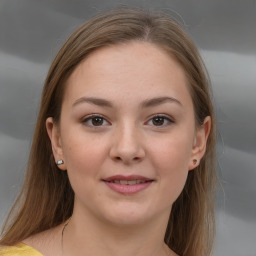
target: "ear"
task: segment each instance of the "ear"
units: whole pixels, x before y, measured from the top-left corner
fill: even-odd
[[[54,121],[52,117],[48,117],[46,121],[46,127],[48,135],[51,141],[52,149],[56,165],[59,160],[63,160],[64,163],[59,165],[58,164],[58,168],[62,170],[66,170],[65,160],[64,157],[61,142],[61,138],[59,128],[57,124]]]
[[[206,149],[207,140],[210,133],[211,125],[211,117],[209,116],[208,115],[205,119],[203,124],[198,128],[197,128],[195,136],[192,150],[189,163],[189,170],[192,170],[198,166],[202,157],[204,156]]]

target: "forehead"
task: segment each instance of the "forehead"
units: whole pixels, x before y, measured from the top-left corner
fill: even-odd
[[[89,95],[90,96],[99,96],[107,97],[112,100],[119,99],[127,100],[128,98],[137,99],[147,98],[153,96],[171,94],[168,96],[183,98],[184,101],[191,101],[186,78],[184,70],[171,54],[159,47],[151,43],[134,41],[124,44],[120,44],[101,48],[92,53],[83,61],[78,65],[69,78],[67,82],[67,86],[64,100],[74,100],[78,97]]]

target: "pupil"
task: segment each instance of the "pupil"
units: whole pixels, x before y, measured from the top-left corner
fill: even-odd
[[[158,125],[158,126],[163,124],[164,122],[164,118],[162,117],[157,117],[153,119],[153,123],[156,125]]]
[[[94,117],[92,120],[93,125],[97,126],[102,124],[103,120],[103,118],[98,117]]]

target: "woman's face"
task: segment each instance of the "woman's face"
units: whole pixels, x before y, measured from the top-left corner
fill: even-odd
[[[75,193],[75,211],[96,217],[101,220],[118,224],[136,224],[169,215],[173,203],[181,192],[187,179],[188,171],[196,167],[192,159],[199,159],[203,156],[210,120],[201,129],[196,129],[193,106],[184,72],[180,65],[164,51],[156,46],[143,42],[133,42],[104,48],[94,52],[76,68],[68,80],[63,102],[59,127],[55,124],[51,117],[47,121],[47,129],[52,142],[54,155],[56,160],[63,159],[64,163],[59,169],[67,170],[70,181]]]

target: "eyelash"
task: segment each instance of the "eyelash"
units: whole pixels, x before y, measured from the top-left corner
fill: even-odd
[[[174,123],[174,120],[171,118],[165,115],[159,114],[157,114],[155,115],[149,119],[152,120],[155,118],[163,118],[165,122],[166,120],[168,123],[168,124],[157,126],[156,124],[156,127],[165,127],[166,126]]]
[[[87,127],[88,126],[94,128],[100,127],[103,125],[97,126],[95,126],[91,124],[92,125],[89,125],[85,123],[89,122],[88,121],[93,119],[94,118],[98,118],[96,117],[101,118],[105,120],[106,119],[102,116],[98,114],[94,114],[89,116],[88,116],[82,120],[83,121],[81,122],[86,124]]]
[[[106,121],[106,119],[101,115],[97,114],[93,114],[89,116],[88,116],[82,120],[82,123],[86,124],[86,126],[91,127],[96,129],[103,126],[105,125],[94,126],[93,124],[88,125],[87,123],[88,121],[92,121],[94,117],[95,118],[100,118]],[[168,124],[157,126],[158,125],[154,125],[152,126],[159,127],[164,127],[169,125],[175,122],[174,121],[172,118],[171,118],[165,115],[159,114],[157,114],[155,115],[149,119],[152,120],[155,118],[163,118],[165,123],[166,120],[168,123]]]

